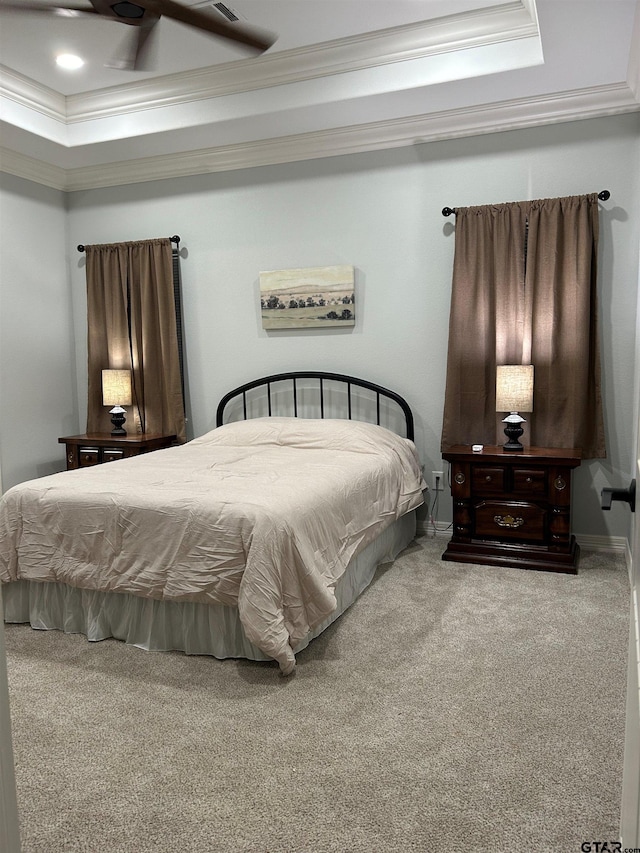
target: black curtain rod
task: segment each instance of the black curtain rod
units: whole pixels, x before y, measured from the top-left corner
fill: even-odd
[[[172,243],[176,243],[178,246],[180,242],[180,236],[176,235],[173,236],[169,238]],[[85,251],[85,245],[80,244],[77,246],[77,250],[81,253]]]
[[[608,200],[610,197],[610,191],[604,190],[598,193],[598,199],[604,201]],[[446,217],[450,216],[452,214],[456,214],[456,208],[445,207],[442,211],[442,215]]]

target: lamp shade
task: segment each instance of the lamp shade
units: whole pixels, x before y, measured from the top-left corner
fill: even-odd
[[[496,379],[496,412],[518,412],[522,411],[529,412],[533,411],[534,365],[503,365],[497,366]]]
[[[119,369],[106,369],[102,371],[102,381],[103,405],[108,406],[115,406],[132,405],[131,371]]]

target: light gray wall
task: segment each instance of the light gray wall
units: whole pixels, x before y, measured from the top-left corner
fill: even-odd
[[[566,195],[610,189],[613,197],[601,207],[601,261],[600,278],[605,414],[610,453],[608,461],[583,464],[577,473],[574,527],[578,534],[629,536],[629,513],[617,505],[608,515],[600,512],[600,488],[628,481],[633,470],[633,409],[635,321],[638,278],[637,242],[640,192],[638,173],[640,114],[635,114],[414,146],[395,150],[69,194],[67,219],[79,410],[75,429],[83,429],[86,407],[86,314],[84,257],[75,251],[76,244],[181,235],[185,333],[192,434],[197,435],[213,427],[216,403],[225,391],[255,376],[287,369],[320,368],[364,376],[399,391],[410,401],[416,416],[416,440],[427,471],[442,468],[439,447],[445,377],[451,273],[454,245],[453,220],[441,217],[442,207]],[[356,267],[357,321],[353,330],[264,332],[258,308],[258,279],[260,270],[350,263]],[[450,519],[448,493],[438,512],[441,520]]]
[[[639,188],[637,174],[640,116],[635,114],[403,148],[396,150],[72,194],[69,216],[71,242],[100,242],[180,234],[184,253],[182,264],[188,370],[193,432],[197,435],[213,427],[216,402],[225,390],[257,375],[286,369],[321,368],[361,375],[398,390],[410,400],[416,415],[417,443],[427,471],[441,468],[439,444],[444,390],[451,272],[454,245],[453,222],[442,217],[442,207],[566,195],[610,189],[613,198],[602,206],[600,283],[606,426],[610,456],[606,463],[587,463],[577,472],[574,527],[579,534],[629,536],[628,511],[618,505],[606,516],[600,510],[600,488],[628,480],[633,469],[633,400],[637,262],[632,236],[638,233]],[[257,298],[259,270],[352,263],[357,271],[357,321],[354,331],[268,333],[261,329]],[[81,259],[71,267],[77,340],[82,340],[84,317],[84,272]],[[85,353],[78,350],[79,400],[83,404]],[[439,518],[450,519],[448,500],[443,501]]]
[[[19,482],[64,469],[64,450],[57,442],[58,436],[76,432],[78,424],[77,385],[71,297],[67,258],[68,241],[65,194],[3,173],[0,177],[0,233],[2,237],[2,249],[0,253],[0,455],[2,486],[6,489]]]

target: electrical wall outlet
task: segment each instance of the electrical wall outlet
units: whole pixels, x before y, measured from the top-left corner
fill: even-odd
[[[444,490],[444,471],[432,471],[432,490],[437,491]]]

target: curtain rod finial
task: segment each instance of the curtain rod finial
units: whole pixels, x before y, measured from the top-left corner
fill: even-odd
[[[446,217],[450,216],[451,214],[455,214],[455,209],[449,207],[445,207],[442,211],[442,215]]]

